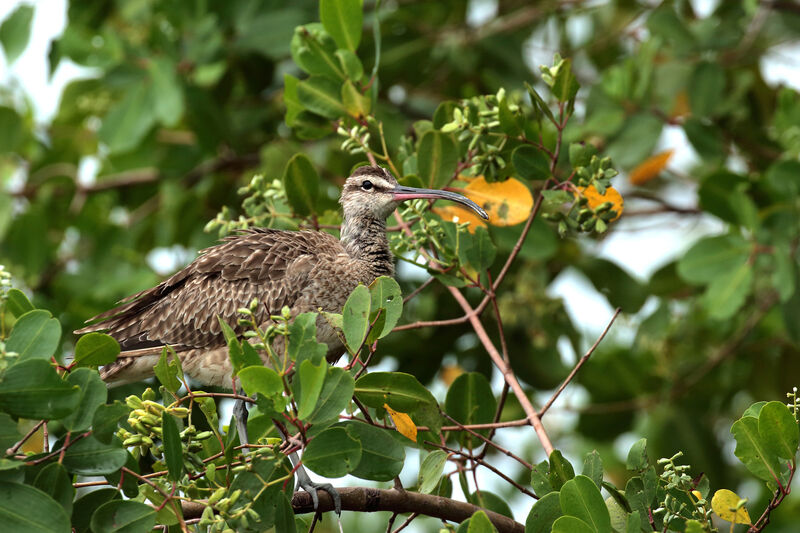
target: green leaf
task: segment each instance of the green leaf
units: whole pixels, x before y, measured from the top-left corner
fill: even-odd
[[[80,393],[80,401],[77,409],[62,421],[66,429],[73,432],[81,432],[87,430],[92,424],[96,410],[107,401],[108,388],[96,371],[86,368],[80,368],[67,375],[67,382],[71,385],[78,386]]]
[[[156,511],[150,505],[130,500],[113,500],[100,506],[93,514],[91,520],[91,529],[93,533],[148,533],[156,525]]]
[[[758,429],[761,440],[772,454],[790,461],[794,460],[797,452],[800,435],[797,422],[787,406],[783,402],[772,401],[763,406],[758,417]]]
[[[0,106],[0,154],[2,154],[16,151],[19,147],[23,140],[25,135],[23,122],[21,117],[15,110],[5,106]]]
[[[582,474],[585,476],[590,478],[599,488],[602,487],[603,477],[603,469],[602,460],[597,450],[592,450],[591,452],[587,453],[584,459]]]
[[[629,450],[626,462],[626,469],[634,471],[641,471],[649,467],[649,462],[647,454],[647,439],[643,438],[633,444]]]
[[[480,491],[476,491],[469,495],[467,499],[469,502],[480,507],[513,519],[513,514],[506,500],[495,494],[489,491],[481,489]]]
[[[24,51],[28,44],[30,36],[31,24],[34,13],[34,7],[30,5],[22,4],[10,15],[5,19],[0,27],[0,44],[2,44],[8,66],[12,65],[16,60]]]
[[[419,175],[426,187],[433,188],[442,188],[455,176],[459,155],[458,148],[454,135],[434,130],[429,130],[423,134],[419,141],[417,154]]]
[[[158,363],[154,366],[154,373],[159,382],[169,391],[174,394],[179,390],[182,385],[181,378],[183,378],[183,374],[179,357],[171,347],[165,346],[162,350]],[[172,356],[170,361],[168,354]]]
[[[297,116],[305,110],[297,95],[297,85],[299,81],[297,78],[289,74],[284,74],[284,87],[283,100],[286,107],[285,124],[290,127],[294,127]]]
[[[273,398],[282,397],[284,390],[283,381],[277,372],[270,368],[263,366],[251,366],[241,370],[238,377],[245,392],[248,396],[253,396],[257,394],[261,394],[268,398]]]
[[[290,500],[285,492],[281,491],[277,498],[275,517],[275,531],[283,533],[297,533],[297,528],[294,511]],[[305,531],[309,528],[305,524],[301,531]]]
[[[336,50],[335,55],[338,60],[348,79],[353,81],[357,81],[361,79],[363,75],[363,66],[357,55],[349,50],[344,49]]]
[[[652,154],[660,136],[663,126],[662,121],[649,112],[643,112],[628,117],[619,134],[611,141],[606,149],[606,154],[611,157],[615,164],[625,168],[631,168],[643,161]]]
[[[716,62],[703,61],[697,64],[689,81],[688,90],[690,108],[694,117],[703,117],[712,115],[724,100],[724,94],[726,82],[724,69]]]
[[[75,490],[72,484],[72,479],[68,474],[63,465],[54,462],[46,465],[36,476],[32,485],[51,497],[63,507],[67,515],[72,514],[73,502],[75,495]]]
[[[328,366],[327,370],[327,374],[315,408],[311,415],[306,418],[308,422],[315,424],[337,419],[339,414],[348,406],[353,395],[355,384],[354,378],[346,371],[338,367]]]
[[[99,441],[105,444],[110,444],[115,433],[119,422],[130,413],[131,409],[118,400],[111,404],[106,404],[98,406],[94,413],[93,419],[91,424],[94,437]]]
[[[382,327],[378,333],[377,338],[382,338],[389,334],[397,323],[402,314],[403,306],[403,302],[402,293],[399,285],[393,278],[386,276],[380,276],[370,284],[369,288],[371,300],[370,306],[371,320],[380,308],[384,321]]]
[[[726,156],[725,142],[720,130],[711,125],[706,124],[696,117],[691,117],[684,121],[683,128],[685,133],[692,146],[703,159],[712,162],[721,162]]]
[[[554,490],[549,481],[549,461],[543,461],[537,464],[534,464],[531,470],[531,485],[536,495],[541,498],[550,493]]]
[[[18,289],[12,288],[6,293],[6,310],[16,317],[20,317],[29,311],[35,309],[24,293]],[[2,152],[2,146],[0,143],[0,152]],[[2,124],[0,124],[0,128],[3,128]]]
[[[583,475],[579,475],[564,484],[560,491],[560,500],[561,508],[564,514],[578,518],[588,524],[597,532],[611,531],[610,516],[598,486],[589,478]]]
[[[518,175],[523,178],[529,180],[544,180],[550,177],[550,159],[540,150],[531,145],[523,144],[514,149],[512,153],[512,163]]]
[[[448,454],[442,450],[434,450],[427,455],[420,466],[419,479],[419,487],[418,492],[424,494],[430,494],[438,485],[444,469],[447,460]]]
[[[478,510],[470,517],[467,532],[470,533],[496,533],[497,529],[493,525],[489,519],[487,514],[482,510]]]
[[[0,413],[0,450],[6,450],[11,447],[20,440],[22,436],[19,431],[17,422],[11,418],[12,417],[5,413]]]
[[[283,176],[283,183],[289,205],[298,216],[308,216],[316,211],[316,204],[319,193],[320,178],[306,154],[298,153],[287,162]]]
[[[14,532],[37,533],[70,533],[71,529],[69,516],[61,505],[47,494],[38,489],[28,485],[6,481],[0,481],[0,521],[5,531]]]
[[[489,423],[494,419],[497,403],[490,385],[488,381],[484,375],[476,372],[462,373],[453,382],[448,390],[445,403],[445,410],[452,418],[465,425]],[[466,432],[461,432],[460,439],[462,444],[470,449],[482,445],[483,441]],[[487,431],[480,432],[485,435]]]
[[[702,239],[692,246],[678,263],[678,275],[687,282],[699,285],[709,283],[726,273],[736,269],[748,260],[752,247],[748,242],[738,235],[724,235]]]
[[[334,427],[325,430],[312,439],[306,447],[302,461],[309,469],[322,476],[330,478],[341,477],[353,471],[361,460],[362,450],[361,443],[356,439],[351,437],[343,427]]]
[[[500,129],[505,133],[511,137],[518,137],[523,133],[521,124],[524,120],[509,109],[508,99],[504,98],[498,102],[498,119],[500,123]]]
[[[586,143],[571,143],[569,146],[569,161],[573,168],[590,166],[592,156],[598,155],[598,150],[594,145]]]
[[[316,76],[311,77],[297,84],[297,96],[303,107],[316,114],[328,119],[333,120],[342,117],[348,113],[341,100],[341,87],[339,83],[326,77]]]
[[[371,100],[367,95],[363,95],[353,84],[350,80],[346,80],[341,87],[341,98],[342,104],[349,115],[355,118],[362,118],[369,114],[371,107]]]
[[[62,418],[73,412],[78,406],[81,396],[77,387],[69,385],[58,374],[48,361],[41,359],[29,359],[15,364],[6,370],[0,382],[0,407],[6,412],[14,416],[38,420],[43,419],[53,420]]]
[[[152,90],[156,96],[153,100],[155,115],[161,124],[168,127],[176,126],[179,122],[183,115],[185,105],[182,87],[177,73],[178,65],[164,55],[148,58],[147,67],[152,85]]]
[[[128,454],[118,441],[114,441],[110,444],[104,444],[90,435],[77,441],[69,446],[64,454],[63,463],[70,473],[89,476],[109,474],[117,471],[126,463]]]
[[[397,411],[411,413],[423,406],[438,406],[434,397],[415,377],[409,374],[397,372],[372,372],[363,376],[356,381],[355,388],[355,393],[358,399],[368,406],[376,408],[382,407],[384,402]]]
[[[388,430],[378,428],[362,422],[346,422],[343,426],[350,436],[360,442],[362,449],[361,459],[351,474],[358,478],[376,481],[389,481],[395,478],[403,469],[405,458],[405,451],[402,445],[392,436]]]
[[[612,307],[620,307],[623,312],[632,314],[639,311],[647,299],[648,293],[644,285],[615,263],[606,259],[596,258],[591,258],[580,264],[583,271],[598,291],[607,298]]]
[[[53,318],[49,311],[36,309],[23,314],[16,322],[6,343],[6,350],[18,353],[20,360],[36,358],[48,360],[52,357],[59,343],[61,335],[61,326],[57,319]]]
[[[317,313],[308,312],[297,315],[288,326],[289,335],[287,351],[290,360],[295,361],[298,365],[306,360],[310,360],[313,364],[317,365],[324,360],[327,352],[327,345],[317,341],[316,330]]]
[[[552,533],[599,533],[585,522],[573,516],[562,516],[553,522]]]
[[[371,298],[370,291],[366,286],[359,284],[353,291],[348,298],[342,311],[343,321],[343,330],[346,342],[352,352],[357,352],[360,348],[366,337],[368,331],[369,325]]]
[[[107,488],[99,488],[101,489],[89,492],[79,498],[74,502],[72,516],[72,525],[78,533],[85,533],[89,531],[91,518],[95,510],[105,503],[112,500],[121,498],[121,494],[117,489]]]
[[[720,275],[710,283],[702,299],[704,305],[711,319],[724,320],[733,316],[745,302],[750,293],[754,275],[752,265],[745,263],[735,269]]]
[[[551,91],[558,101],[564,103],[568,102],[574,99],[580,87],[572,71],[570,59],[563,59],[558,66],[558,70],[554,78],[554,82]]]
[[[113,154],[128,152],[137,147],[156,122],[157,118],[156,112],[149,86],[143,79],[139,81],[132,83],[121,100],[113,104],[106,115],[97,134],[100,141],[106,144],[109,150]]]
[[[361,37],[363,18],[361,0],[320,0],[320,20],[327,31],[333,38],[339,48],[355,51],[358,47]]]
[[[322,24],[318,23],[313,23],[297,27],[291,41],[291,55],[296,64],[307,73],[313,76],[324,76],[336,80],[343,80],[345,75],[335,54],[337,50],[336,44],[332,37],[326,32]]]
[[[105,365],[115,361],[120,352],[120,347],[118,342],[112,337],[104,333],[95,332],[91,332],[80,337],[77,342],[75,348],[74,362],[77,367],[95,367]]]
[[[750,472],[761,479],[767,481],[772,481],[780,478],[780,467],[777,456],[770,445],[765,443],[759,432],[759,421],[756,417],[747,416],[735,421],[730,430],[737,444],[734,453]]]
[[[552,488],[555,490],[560,491],[564,483],[574,478],[574,470],[571,464],[562,454],[559,450],[553,450],[549,457],[550,465],[548,479]]]
[[[327,362],[321,362],[316,366],[309,360],[305,360],[299,365],[298,372],[298,378],[295,378],[295,384],[300,386],[295,390],[295,398],[298,404],[298,418],[304,420],[312,413],[315,408],[327,374]]]
[[[183,471],[183,451],[179,429],[174,417],[168,412],[165,409],[162,413],[162,425],[163,435],[162,435],[164,459],[167,466],[169,478],[174,481],[178,481],[182,477]]]
[[[478,272],[482,272],[491,266],[496,256],[496,248],[489,235],[488,230],[484,227],[477,227],[469,240],[469,245],[462,246],[459,250],[459,257],[461,261],[468,264]]]
[[[550,533],[554,522],[563,514],[561,508],[558,492],[550,492],[539,499],[532,507],[527,517],[525,524],[525,533]]]

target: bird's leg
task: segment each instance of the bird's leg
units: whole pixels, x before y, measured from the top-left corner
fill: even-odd
[[[247,423],[249,412],[245,400],[242,398],[236,400],[236,402],[233,408],[233,414],[236,421],[237,432],[240,440],[240,444],[244,446],[242,449],[243,453],[247,453],[249,451],[247,446],[248,442]],[[239,394],[243,395],[244,391],[240,391]]]
[[[297,477],[297,487],[301,488],[310,494],[315,512],[317,511],[319,505],[318,490],[324,490],[330,495],[334,503],[334,509],[339,518],[341,515],[341,498],[337,490],[329,483],[318,483],[311,480],[305,469],[300,463],[299,454],[295,451],[288,455]],[[278,423],[274,423],[276,428],[284,441],[288,441],[289,439]]]

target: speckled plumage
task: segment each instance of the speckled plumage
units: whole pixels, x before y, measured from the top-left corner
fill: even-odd
[[[231,368],[227,348],[217,317],[221,318],[238,333],[244,333],[238,322],[237,309],[248,306],[255,297],[261,302],[254,314],[259,323],[266,327],[270,317],[287,305],[294,315],[304,312],[321,310],[339,313],[351,292],[359,283],[368,284],[378,277],[394,273],[393,258],[387,242],[385,219],[402,200],[417,197],[412,189],[400,187],[391,175],[379,166],[359,167],[346,181],[340,201],[344,215],[340,240],[325,232],[253,229],[228,237],[221,243],[205,250],[190,264],[157,286],[125,298],[119,306],[90,319],[97,322],[75,332],[106,331],[120,343],[122,351],[116,362],[102,368],[101,376],[108,382],[135,382],[151,375],[164,345],[171,345],[180,356],[185,373],[198,383],[231,387]],[[317,321],[317,339],[328,345],[327,359],[332,362],[343,353],[343,346],[332,326],[321,315]],[[452,193],[426,191],[425,198],[444,197],[470,205],[469,201]],[[364,186],[366,179],[371,183],[368,189]]]

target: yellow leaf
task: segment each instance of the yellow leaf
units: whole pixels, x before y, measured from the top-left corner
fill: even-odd
[[[712,510],[722,519],[735,524],[752,524],[746,508],[743,506],[739,506],[741,499],[736,493],[727,489],[721,489],[716,491],[711,501]]]
[[[592,184],[588,187],[578,187],[577,189],[579,194],[587,198],[588,202],[587,204],[590,209],[595,209],[607,202],[612,202],[612,209],[617,214],[611,221],[618,219],[624,209],[624,201],[620,193],[612,187],[607,187],[604,195],[601,195]]]
[[[465,372],[460,365],[454,364],[449,365],[445,365],[441,368],[440,375],[441,380],[449,387],[455,379]]]
[[[488,183],[483,176],[478,176],[470,181],[464,189],[464,194],[485,209],[489,216],[489,223],[496,226],[510,226],[518,224],[527,219],[533,206],[533,197],[527,186],[517,179],[512,178],[502,182]],[[445,220],[453,220],[456,216],[459,223],[470,222],[469,231],[474,232],[476,227],[485,225],[482,219],[466,208],[451,205],[445,207],[437,208],[433,211]]]
[[[662,171],[673,154],[674,150],[670,149],[650,157],[633,169],[630,173],[630,180],[632,184],[637,185],[643,184],[653,179]]]
[[[41,426],[26,440],[20,448],[20,451],[24,453],[41,453],[44,449],[44,427]],[[39,421],[26,419],[19,419],[17,424],[18,430],[21,434],[25,434],[36,425]]]
[[[386,409],[399,433],[400,433],[416,443],[417,435],[417,430],[416,426],[408,414],[400,412],[394,410],[386,404],[384,404],[384,408]]]

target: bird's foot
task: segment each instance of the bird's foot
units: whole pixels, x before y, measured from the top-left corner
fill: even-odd
[[[299,466],[296,472],[298,480],[298,487],[309,493],[312,499],[314,510],[317,511],[319,504],[318,490],[322,490],[328,493],[333,501],[334,505],[334,510],[338,516],[341,516],[341,496],[331,483],[319,483],[312,481],[303,467]]]
[[[238,399],[234,405],[233,414],[236,421],[236,425],[240,443],[243,447],[242,452],[246,454],[249,450],[248,445],[247,422],[249,413],[246,404],[244,400]]]

